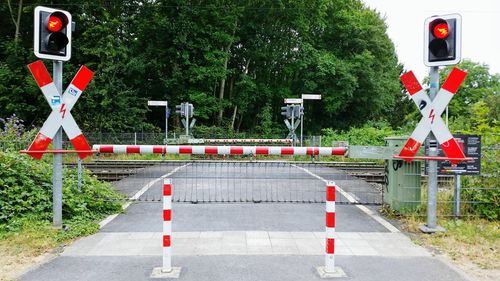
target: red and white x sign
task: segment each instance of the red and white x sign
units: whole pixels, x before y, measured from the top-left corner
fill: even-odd
[[[82,159],[92,154],[90,146],[76,123],[70,111],[92,78],[94,73],[84,66],[81,67],[78,72],[62,95],[57,89],[50,75],[42,61],[39,60],[28,65],[31,72],[42,92],[52,110],[52,112],[44,123],[40,131],[28,149],[28,154],[36,159],[40,159],[43,155],[42,151],[46,150],[60,127],[62,126],[73,146],[78,152],[79,157]]]
[[[412,99],[419,109],[422,115],[421,119],[417,126],[401,151],[399,155],[405,157],[410,161],[415,156],[428,134],[432,131],[445,154],[449,158],[453,158],[452,163],[457,163],[459,158],[465,158],[464,153],[446,126],[441,116],[446,107],[451,100],[461,84],[467,75],[467,73],[457,68],[454,68],[432,102],[429,97],[416,78],[412,71],[406,73],[401,76],[401,80],[408,91]]]

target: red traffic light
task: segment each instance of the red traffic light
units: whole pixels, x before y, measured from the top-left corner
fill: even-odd
[[[66,27],[69,21],[67,16],[63,13],[59,11],[56,11],[47,16],[45,20],[46,27],[49,31],[54,32],[59,32]]]
[[[53,32],[57,32],[61,30],[63,27],[63,22],[59,17],[52,15],[50,15],[47,24],[47,29]]]
[[[440,15],[427,18],[424,23],[424,62],[426,66],[438,66],[451,65],[459,63],[461,59],[461,16],[458,14],[451,14],[447,15]]]
[[[47,59],[65,61],[69,60],[71,56],[71,37],[72,17],[70,13],[66,11],[42,6],[36,6],[34,12],[34,52],[37,57]]]
[[[433,34],[436,38],[443,39],[449,36],[449,27],[447,23],[446,22],[442,22],[435,25],[432,30]]]

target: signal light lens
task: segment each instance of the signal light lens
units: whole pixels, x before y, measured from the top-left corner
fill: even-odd
[[[443,39],[448,37],[449,33],[449,28],[447,23],[442,22],[435,25],[433,29],[433,34],[436,38]]]
[[[64,48],[69,42],[68,38],[64,34],[57,32],[58,33],[53,33],[48,36],[47,41],[47,49],[53,52],[57,52]]]
[[[51,15],[48,20],[47,25],[47,29],[53,32],[59,32],[63,27],[63,20],[57,16]]]

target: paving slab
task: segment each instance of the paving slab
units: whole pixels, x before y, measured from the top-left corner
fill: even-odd
[[[271,255],[275,254],[294,255],[324,255],[325,243],[324,238],[320,237],[313,232],[287,232],[249,231],[245,232],[220,231],[216,232],[172,232],[172,250],[174,256],[189,255]],[[79,240],[66,248],[62,254],[64,256],[135,256],[162,255],[162,242],[161,233],[139,232],[128,233],[124,232],[113,233],[107,232],[101,232]],[[430,253],[423,248],[413,243],[402,233],[374,233],[375,235],[363,235],[368,238],[363,238],[360,233],[346,232],[336,232],[336,254],[341,255],[368,256],[430,256]],[[288,237],[286,238],[272,238],[274,237]]]

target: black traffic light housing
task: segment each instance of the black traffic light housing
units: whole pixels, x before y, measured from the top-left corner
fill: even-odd
[[[194,108],[193,104],[187,103],[185,103],[185,107],[186,107],[185,109],[186,113],[189,118],[193,117],[194,112]]]
[[[299,105],[293,105],[293,116],[297,118],[301,116],[302,114],[303,116],[303,106]]]
[[[458,14],[450,14],[452,15],[434,16],[426,19],[424,29],[424,63],[428,66],[438,66],[459,64],[461,57],[461,16]]]
[[[281,107],[281,115],[283,115],[286,119],[290,119],[292,117],[292,113],[293,109],[290,105],[286,105],[288,106]]]
[[[34,22],[34,52],[37,57],[47,59],[62,61],[68,61],[71,56],[71,44],[72,22],[72,15],[67,11],[40,6],[35,7]]]
[[[179,105],[174,106],[176,107],[176,113],[182,116],[185,116],[185,103],[182,103]]]

